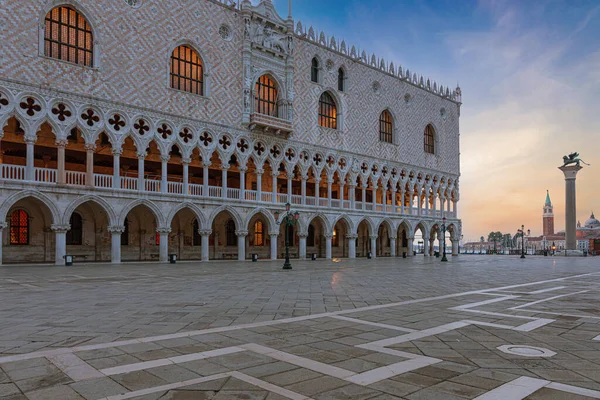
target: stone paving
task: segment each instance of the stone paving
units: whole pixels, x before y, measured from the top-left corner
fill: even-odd
[[[411,399],[599,399],[600,393],[600,308],[598,301],[600,259],[488,256],[460,256],[442,264],[435,258],[317,261],[295,262],[293,271],[282,271],[280,262],[98,265],[77,265],[73,267],[19,266],[0,267],[0,399],[18,400],[221,399]]]

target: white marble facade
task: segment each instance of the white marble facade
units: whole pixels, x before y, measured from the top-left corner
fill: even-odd
[[[253,6],[246,0],[237,5],[211,0],[184,2],[176,0],[129,2],[113,0],[5,0],[4,30],[11,33],[0,44],[0,220],[3,262],[63,262],[66,253],[88,261],[166,260],[170,252],[182,259],[248,259],[254,252],[262,258],[281,258],[285,233],[274,217],[289,203],[301,216],[292,233],[292,256],[302,258],[314,252],[321,258],[346,257],[411,255],[414,235],[420,231],[428,256],[439,238],[444,217],[453,254],[457,254],[461,225],[456,213],[459,199],[459,142],[460,88],[452,91],[391,63],[358,53],[356,49],[292,20],[279,17],[269,0]],[[93,62],[89,67],[50,58],[44,51],[46,13],[59,6],[70,7],[87,20],[93,34]],[[170,88],[170,54],[179,45],[191,46],[202,58],[204,90],[199,95]],[[268,75],[277,86],[277,118],[255,111],[256,79]],[[336,103],[337,129],[319,126],[319,98],[326,91]],[[393,138],[390,143],[379,140],[379,117],[385,109],[393,116]],[[424,151],[424,132],[427,125],[434,129],[434,152]],[[318,80],[311,81],[311,60],[318,60]],[[337,80],[340,69],[344,72],[343,84]]]

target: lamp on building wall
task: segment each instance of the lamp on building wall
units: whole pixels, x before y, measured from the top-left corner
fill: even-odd
[[[284,224],[285,229],[285,261],[282,269],[292,269],[289,256],[289,228],[294,226],[298,224],[299,218],[299,211],[294,211],[296,212],[291,211],[291,204],[287,202],[285,212],[281,220],[278,219],[280,215],[279,211],[275,211],[274,215],[278,225]]]

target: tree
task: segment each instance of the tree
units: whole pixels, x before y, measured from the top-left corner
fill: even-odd
[[[506,248],[512,249],[513,245],[513,239],[511,234],[505,234],[503,237],[503,246]]]
[[[497,231],[498,232],[490,232],[490,234],[488,236],[488,242],[493,242],[494,244],[494,253],[496,253],[496,246],[497,242],[501,242],[503,237],[503,235],[502,233]]]

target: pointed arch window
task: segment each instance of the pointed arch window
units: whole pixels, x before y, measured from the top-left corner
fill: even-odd
[[[231,219],[227,221],[226,226],[226,245],[229,246],[236,246],[237,244],[237,240],[235,230],[236,230],[234,221]]]
[[[264,240],[264,225],[262,221],[259,220],[255,222],[254,227],[254,246],[259,246],[257,247],[263,246],[265,245]]]
[[[345,87],[345,73],[343,69],[341,67],[338,71],[338,90],[343,92],[345,90],[344,85]]]
[[[10,220],[10,245],[29,245],[29,214],[24,210],[20,209],[12,212]]]
[[[321,96],[319,102],[319,126],[333,129],[337,129],[338,124],[337,117],[338,116],[337,109],[337,105],[332,95],[328,92],[324,92]]]
[[[388,143],[393,143],[393,119],[391,114],[388,110],[384,110],[380,116],[379,123],[380,141]]]
[[[320,67],[318,59],[316,57],[312,59],[311,66],[311,81],[317,83],[319,82],[319,73]]]
[[[48,12],[45,18],[44,45],[44,55],[48,57],[57,59],[89,67],[93,67],[93,35],[91,27],[86,18],[73,8],[68,6],[59,6]]]
[[[201,246],[202,238],[199,232],[199,223],[197,219],[194,219],[193,224],[193,246]]]
[[[124,229],[122,234],[121,235],[121,244],[122,246],[126,246],[129,245],[129,220],[126,218],[124,222]]]
[[[197,51],[187,45],[182,45],[175,48],[171,56],[170,81],[171,88],[199,95],[204,95],[204,66],[202,60]]]
[[[433,126],[430,124],[428,124],[425,129],[424,134],[424,149],[425,153],[434,154],[435,154],[435,132]]]
[[[69,222],[71,227],[69,231],[67,231],[66,236],[66,245],[82,245],[83,227],[82,219],[81,215],[77,213],[72,213],[71,217]]]
[[[315,229],[313,225],[311,223],[308,228],[307,245],[309,247],[314,247],[315,245]]]
[[[278,91],[276,83],[267,75],[263,75],[257,80],[255,87],[255,112],[268,115],[275,117],[278,117],[278,109],[277,105],[278,97]]]

